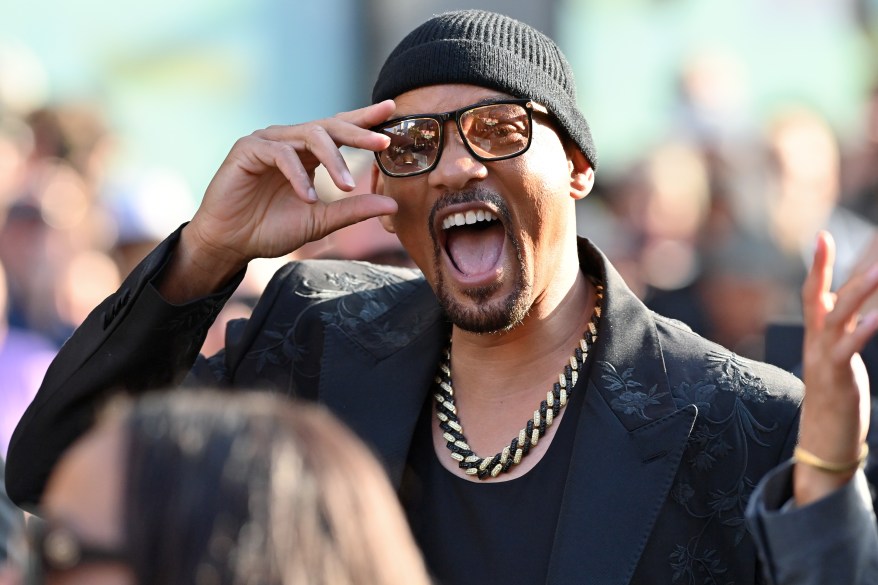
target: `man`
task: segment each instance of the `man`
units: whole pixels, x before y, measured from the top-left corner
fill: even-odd
[[[800,416],[801,382],[777,369],[741,358],[644,309],[596,247],[576,237],[573,207],[593,186],[596,155],[587,123],[577,107],[572,73],[554,43],[534,29],[506,17],[477,10],[435,16],[404,39],[386,61],[373,91],[373,105],[320,121],[263,129],[237,142],[213,179],[193,220],[163,243],[128,278],[120,291],[102,303],[61,352],[12,440],[8,489],[19,504],[35,503],[58,454],[89,425],[96,403],[115,388],[138,392],[179,380],[191,366],[190,382],[269,387],[324,402],[376,450],[396,484],[430,568],[442,583],[748,583],[767,578],[780,583],[871,582],[878,576],[878,536],[859,466],[868,419],[862,412],[869,392],[855,377],[856,351],[878,327],[873,317],[856,324],[858,305],[878,287],[878,272],[854,279],[834,297],[827,292],[833,255],[829,236],[822,236],[805,292],[808,327],[804,373],[808,395]],[[251,258],[282,255],[350,223],[375,216],[396,233],[424,276],[404,270],[333,261],[292,264],[278,272],[248,322],[229,326],[225,351],[208,359],[195,356],[205,330]],[[370,193],[325,205],[312,187],[313,170],[322,163],[339,188],[355,188],[338,149],[342,145],[377,152]],[[752,538],[743,525],[748,500],[754,517]],[[801,422],[799,462],[789,464]]]

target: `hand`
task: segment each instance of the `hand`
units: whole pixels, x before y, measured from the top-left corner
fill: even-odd
[[[213,178],[192,221],[184,228],[175,258],[161,285],[162,293],[173,302],[202,294],[221,284],[255,258],[284,256],[310,241],[317,240],[340,228],[372,217],[394,213],[397,205],[391,198],[373,194],[363,194],[327,203],[318,200],[313,184],[315,168],[322,164],[335,184],[346,192],[356,187],[339,149],[342,145],[380,152],[389,145],[389,137],[372,132],[368,128],[388,118],[394,110],[393,101],[388,101],[340,114],[331,118],[290,126],[271,126],[238,140]]]
[[[840,463],[856,461],[868,432],[870,409],[869,385],[864,364],[858,353],[878,329],[878,313],[872,311],[860,320],[861,308],[878,289],[878,265],[853,276],[835,293],[830,292],[835,249],[832,237],[825,231],[818,234],[813,264],[802,289],[805,329],[803,353],[803,375],[806,388],[801,417],[799,445],[825,461]],[[796,464],[794,471],[794,494],[797,505],[805,505],[825,496],[849,481],[855,472],[829,473],[804,464]]]

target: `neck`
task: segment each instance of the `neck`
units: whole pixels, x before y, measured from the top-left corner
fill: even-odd
[[[557,378],[558,372],[579,342],[591,316],[595,301],[594,288],[577,267],[570,272],[570,284],[553,300],[548,294],[537,300],[526,318],[512,330],[491,334],[476,334],[454,327],[452,334],[452,366],[456,392],[466,401],[474,399],[495,404],[499,401],[525,399],[529,396],[545,395],[547,383]]]
[[[565,403],[560,392],[573,391],[576,373],[564,372],[566,366],[578,372],[588,351],[592,338],[590,333],[583,341],[583,335],[596,313],[597,293],[595,286],[576,269],[571,284],[554,308],[539,319],[540,311],[533,311],[526,321],[512,331],[491,335],[476,335],[455,329],[452,334],[451,371],[444,367],[439,391],[453,404],[450,408],[441,398],[437,407],[437,423],[433,428],[434,448],[442,455],[449,448],[446,442],[458,440],[472,451],[457,452],[458,461],[472,457],[465,473],[476,472],[481,480],[495,479],[502,481],[520,476],[537,463],[551,442],[557,427],[551,418],[559,422],[565,411],[556,407]],[[529,420],[543,421],[531,456],[515,462],[501,458],[501,450],[521,451],[510,438],[537,431],[521,424]],[[443,466],[454,473],[463,474],[452,456],[440,457]],[[543,405],[555,403],[554,417],[548,418]],[[442,423],[446,415],[453,418],[452,423]],[[562,375],[561,387],[553,391],[559,380]],[[586,352],[573,355],[573,348]],[[537,419],[536,409],[542,413],[542,419]],[[495,471],[488,478],[488,466]],[[546,399],[550,390],[555,399]]]

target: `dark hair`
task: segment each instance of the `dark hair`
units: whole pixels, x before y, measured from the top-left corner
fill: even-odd
[[[126,541],[138,585],[232,585],[245,584],[276,585],[429,583],[426,572],[392,488],[371,452],[324,408],[261,392],[227,394],[214,391],[180,391],[149,395],[110,409],[111,417],[120,416],[127,450],[124,516]]]

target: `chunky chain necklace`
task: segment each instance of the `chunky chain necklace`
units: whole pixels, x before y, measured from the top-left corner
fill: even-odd
[[[480,479],[497,476],[518,465],[521,461],[545,434],[547,429],[565,406],[578,379],[579,372],[597,338],[597,327],[600,319],[604,288],[596,282],[596,300],[593,314],[584,333],[559,378],[527,423],[504,449],[491,457],[482,458],[473,452],[467,442],[463,428],[458,418],[454,398],[450,367],[451,351],[450,342],[443,355],[438,374],[435,380],[438,388],[435,394],[437,418],[451,456],[468,475],[475,475]]]

